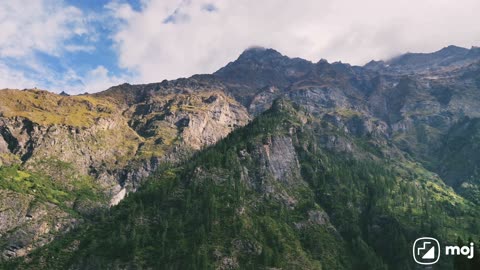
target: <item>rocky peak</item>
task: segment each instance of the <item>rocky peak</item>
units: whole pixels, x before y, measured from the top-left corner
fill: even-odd
[[[398,74],[402,75],[412,73],[419,73],[436,72],[442,70],[446,70],[446,71],[465,66],[480,60],[480,54],[476,48],[468,49],[461,47],[451,45],[443,48],[438,51],[430,53],[407,53],[393,58],[384,62],[383,61],[377,62],[371,62],[364,66],[366,68],[372,70],[379,71],[382,73]]]
[[[273,49],[269,48],[257,47],[251,47],[243,52],[236,61],[249,61],[249,60],[254,61],[275,60],[273,59],[289,58],[285,56],[284,56],[277,51]]]
[[[468,53],[469,51],[469,49],[453,45],[452,45],[445,47],[438,51],[434,53],[434,54],[446,56],[459,55],[464,55]]]
[[[422,63],[425,64],[433,64],[439,61],[443,61],[447,58],[454,58],[456,61],[459,58],[463,57],[470,51],[467,49],[455,46],[448,46],[438,51],[431,53],[407,53],[395,58],[391,59],[387,64],[394,65],[418,65]]]
[[[371,70],[378,70],[384,68],[386,65],[384,61],[380,60],[381,61],[372,60],[371,61],[364,65],[364,68]]]
[[[208,74],[203,74],[201,75],[194,75],[188,78],[181,78],[174,80],[164,80],[160,82],[145,84],[131,85],[127,83],[111,87],[105,91],[94,94],[92,96],[103,98],[107,97],[108,99],[112,100],[117,104],[130,107],[136,104],[148,101],[157,96],[162,96],[172,94],[186,94],[190,93],[214,90],[220,90],[224,89],[224,85],[215,76]]]
[[[304,76],[311,70],[314,64],[306,60],[298,58],[289,58],[272,49],[259,48],[258,47],[248,49],[241,54],[238,59],[230,63],[213,74],[218,78],[227,86],[227,91],[230,93],[245,106],[249,106],[257,92],[266,87],[276,87],[282,91],[291,85],[292,82]]]
[[[229,76],[237,72],[247,71],[264,73],[261,75],[267,75],[268,72],[272,72],[271,76],[275,72],[279,73],[284,72],[288,77],[288,69],[294,69],[300,71],[304,71],[312,66],[312,63],[306,60],[298,58],[290,58],[281,54],[277,50],[255,47],[246,50],[240,55],[236,61],[230,63],[213,74],[223,79],[230,79]]]

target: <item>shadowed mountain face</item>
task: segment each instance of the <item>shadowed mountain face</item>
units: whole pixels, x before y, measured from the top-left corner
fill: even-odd
[[[286,88],[299,78],[303,76],[311,70],[313,65],[311,62],[301,59],[292,59],[282,55],[278,52],[272,49],[256,48],[252,48],[242,53],[238,59],[217,71],[213,74],[228,85],[229,92],[244,104],[250,103],[255,95],[265,87],[273,86],[282,89]]]
[[[388,61],[372,61],[364,66],[366,68],[384,73],[408,74],[423,73],[427,73],[435,71],[439,71],[443,72],[477,62],[480,60],[480,49],[476,47],[470,49],[454,46],[449,46],[433,53],[409,53],[399,56]]]
[[[480,211],[477,147],[480,113],[480,50],[451,46],[428,54],[409,53],[384,62],[372,62],[362,67],[322,60],[317,63],[285,56],[272,49],[254,48],[246,50],[239,58],[212,74],[142,85],[123,84],[93,95],[67,96],[36,90],[0,90],[0,191],[10,194],[22,214],[6,211],[0,212],[0,243],[5,259],[23,256],[73,228],[81,228],[46,246],[26,260],[9,260],[7,267],[93,269],[129,269],[139,265],[146,268],[186,269],[198,268],[241,269],[277,268],[298,269],[400,269],[406,265],[412,269],[410,242],[418,236],[430,235],[452,244],[459,237],[480,237],[480,225],[475,217]],[[126,194],[138,190],[117,207],[105,211],[102,206],[119,203]],[[459,262],[446,259],[438,269],[450,269]],[[43,225],[49,217],[59,213],[64,217]],[[64,253],[51,259],[58,249]],[[121,251],[112,247],[119,242]]]

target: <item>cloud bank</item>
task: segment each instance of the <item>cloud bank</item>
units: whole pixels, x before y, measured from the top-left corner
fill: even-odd
[[[96,51],[95,43],[99,37],[92,21],[98,19],[93,17],[100,14],[89,14],[80,9],[61,0],[5,0],[0,3],[0,88],[47,88],[58,92],[65,90],[71,93],[81,93],[87,91],[98,91],[103,90],[112,85],[124,82],[127,78],[108,73],[104,66],[100,65],[90,67],[79,76],[75,66],[69,66],[65,60],[69,58],[71,53],[86,53],[91,54]],[[103,20],[103,16],[98,16]]]
[[[385,59],[408,51],[417,52],[434,51],[451,44],[468,47],[480,44],[480,29],[477,22],[480,0],[420,0],[416,1],[396,0],[369,0],[361,1],[339,0],[300,0],[296,1],[280,0],[208,0],[144,0],[141,11],[135,11],[126,4],[113,4],[109,6],[124,23],[114,37],[118,50],[120,64],[125,68],[138,70],[142,82],[158,81],[165,78],[170,79],[200,73],[210,73],[236,58],[244,49],[254,45],[274,48],[287,55],[301,57],[313,61],[323,58],[333,61],[341,61],[361,65],[372,59]]]
[[[386,59],[407,52],[431,52],[449,45],[469,47],[480,45],[480,28],[477,20],[480,9],[480,1],[476,0],[366,0],[362,1],[342,0],[167,0],[113,0],[107,3],[93,0],[94,10],[85,8],[86,4],[79,0],[5,0],[0,2],[0,88],[46,88],[58,92],[65,90],[71,93],[95,92],[123,82],[146,83],[189,76],[199,73],[211,73],[235,59],[245,49],[254,46],[271,47],[291,57],[301,57],[315,62],[322,58],[332,61],[339,61],[360,65],[372,60]]]

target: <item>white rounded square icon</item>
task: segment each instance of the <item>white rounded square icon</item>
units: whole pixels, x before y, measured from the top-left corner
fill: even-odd
[[[413,248],[413,257],[416,263],[423,265],[432,265],[438,262],[440,258],[440,253],[441,253],[439,240],[429,237],[421,237],[414,241]]]

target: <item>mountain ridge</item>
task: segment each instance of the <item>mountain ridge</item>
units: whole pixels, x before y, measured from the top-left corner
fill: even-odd
[[[171,81],[138,85],[122,84],[94,94],[67,96],[37,90],[17,91],[12,90],[0,91],[0,164],[8,169],[1,180],[5,189],[21,199],[24,194],[40,198],[45,205],[56,205],[74,217],[84,217],[88,226],[89,215],[105,211],[106,203],[96,195],[90,194],[84,199],[80,195],[85,189],[68,186],[84,178],[100,187],[99,194],[116,204],[129,194],[148,184],[147,178],[166,166],[179,166],[211,148],[230,136],[231,132],[259,119],[271,119],[264,115],[279,106],[286,109],[276,113],[298,116],[297,123],[280,136],[270,137],[270,121],[262,121],[252,129],[264,138],[256,145],[246,145],[246,152],[234,153],[233,166],[253,153],[261,165],[249,165],[256,178],[264,174],[271,178],[254,183],[250,188],[260,185],[265,191],[295,179],[303,179],[307,192],[330,192],[317,187],[316,177],[323,171],[334,170],[334,164],[327,162],[328,166],[307,165],[304,154],[315,160],[322,160],[316,149],[342,164],[350,159],[363,163],[379,162],[383,159],[404,165],[394,170],[403,181],[420,177],[432,196],[440,201],[436,204],[448,227],[453,222],[442,214],[444,199],[434,191],[439,189],[457,203],[459,216],[466,209],[476,209],[479,186],[476,167],[470,163],[463,168],[460,159],[469,158],[476,161],[478,157],[467,145],[474,145],[477,132],[476,119],[480,118],[480,66],[476,49],[448,47],[431,54],[408,54],[391,62],[369,63],[363,67],[324,61],[314,63],[298,58],[289,58],[272,49],[256,48],[244,51],[238,58],[213,74],[196,75]],[[62,229],[52,235],[34,228],[19,244],[8,236],[22,230],[27,218],[4,214],[0,219],[8,219],[10,233],[0,237],[0,242],[7,257],[24,256],[66,232]],[[365,227],[356,245],[364,245],[378,266],[387,264],[391,266],[391,258],[365,236],[370,227],[381,221],[381,217],[373,215],[378,220]],[[67,170],[75,173],[58,186],[41,186],[50,197],[36,195],[33,187],[17,187],[12,181],[28,179],[32,186],[45,185],[47,179],[61,179]],[[347,225],[335,216],[334,198],[315,200],[316,204],[330,207],[327,214],[336,230]],[[399,209],[388,219],[404,229],[419,230],[415,222],[396,215]],[[273,209],[302,198],[293,196],[287,191],[267,193],[281,201]],[[312,210],[312,221],[306,222],[324,222],[325,215]],[[59,203],[59,194],[70,193],[68,199],[73,201],[66,204]],[[39,233],[49,240],[38,245],[33,241]],[[340,172],[328,185],[349,177]],[[380,178],[396,178],[379,168]],[[304,259],[311,269],[316,268],[316,260]],[[223,178],[213,170],[207,174],[214,179]],[[440,233],[452,241],[453,230]],[[368,195],[366,190],[358,190],[360,198]],[[447,160],[450,156],[459,157],[454,163]],[[408,196],[423,198],[417,191]],[[351,217],[360,216],[368,214],[363,210]],[[238,264],[241,257],[228,257]],[[297,255],[310,249],[300,248]],[[239,173],[247,177],[248,169]],[[34,172],[46,174],[44,179]],[[302,139],[293,134],[305,134]],[[407,183],[408,189],[418,190]],[[261,186],[265,180],[270,186]],[[40,166],[42,160],[50,161]],[[382,202],[391,207],[390,202]]]

